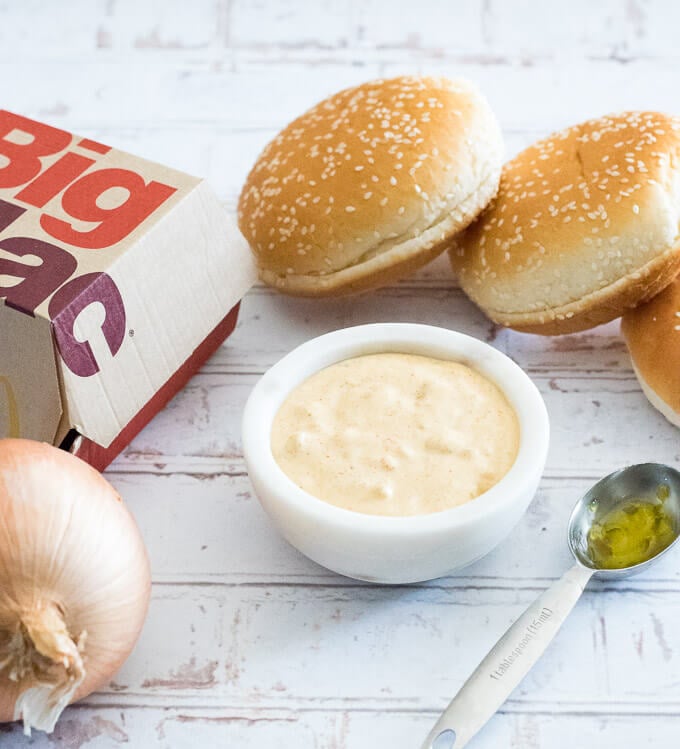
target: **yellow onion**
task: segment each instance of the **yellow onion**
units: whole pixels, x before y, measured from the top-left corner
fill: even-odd
[[[50,732],[64,708],[107,682],[126,659],[139,636],[147,611],[150,592],[150,572],[147,554],[137,525],[115,490],[98,472],[77,458],[50,445],[25,440],[0,440],[0,723],[23,718],[26,733],[33,727]]]

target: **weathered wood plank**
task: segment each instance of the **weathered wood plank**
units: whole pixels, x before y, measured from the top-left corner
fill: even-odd
[[[568,60],[578,57],[606,58],[628,60],[639,56],[650,57],[676,56],[676,44],[670,29],[680,18],[677,6],[660,0],[644,3],[626,3],[610,0],[594,4],[586,0],[574,0],[567,12],[551,3],[537,0],[476,0],[455,4],[434,0],[421,4],[391,0],[365,0],[352,4],[352,12],[341,14],[339,2],[323,3],[317,13],[310,14],[305,0],[278,0],[266,6],[279,23],[263,28],[248,1],[233,3],[231,20],[231,43],[238,47],[253,47],[253,52],[277,54],[283,58],[307,53],[334,60],[356,58],[390,60],[401,57],[413,60],[428,60],[446,57],[465,59],[470,57],[490,62],[517,59],[529,64],[554,59]]]
[[[239,593],[248,599],[238,602],[238,625],[233,633],[238,670],[223,688],[233,699],[258,701],[267,705],[315,702],[338,705],[379,703],[413,709],[443,707],[494,642],[535,595],[535,591],[499,591],[365,588],[357,589],[239,589]],[[680,695],[675,675],[678,665],[680,634],[675,626],[680,604],[669,596],[638,591],[610,593],[588,593],[545,656],[512,697],[517,702],[540,702],[552,706],[558,703],[617,702],[676,704]],[[636,674],[650,664],[643,678]],[[642,657],[638,652],[638,641],[643,641]],[[357,662],[364,665],[357,679]],[[630,668],[616,668],[616,660]],[[608,637],[615,644],[607,648]]]
[[[35,733],[29,746],[39,749],[58,746],[67,749],[118,749],[125,746],[140,749],[154,746],[169,749],[194,749],[198,747],[223,747],[227,749],[259,749],[271,746],[293,746],[297,749],[346,749],[335,742],[339,727],[347,721],[342,714],[312,711],[306,713],[286,710],[182,709],[157,707],[153,708],[124,707],[117,708],[81,705],[68,709],[51,736]],[[14,739],[16,746],[27,744],[21,734],[21,728],[17,723],[7,726],[0,726],[0,742]]]
[[[226,41],[227,10],[225,0],[192,0],[191,4],[177,0],[164,0],[163,4],[138,3],[133,0],[69,0],[57,16],[39,0],[23,0],[2,9],[3,22],[0,26],[0,57],[7,59],[57,59],[78,55],[96,57],[109,54],[111,50],[122,52],[136,51],[145,54],[182,50],[192,53],[214,47],[223,47]]]
[[[356,33],[353,18],[355,11],[354,4],[341,0],[322,0],[318,2],[303,4],[298,1],[280,0],[273,2],[252,2],[248,0],[236,0],[230,6],[229,27],[229,44],[235,48],[246,48],[250,55],[277,49],[300,52],[309,49],[313,50],[321,57],[337,49],[345,49],[354,45]]]
[[[206,373],[262,372],[296,346],[315,336],[351,325],[393,321],[430,324],[457,330],[489,342],[512,357],[528,372],[553,374],[594,372],[627,377],[631,376],[630,358],[620,334],[618,321],[578,335],[547,337],[522,334],[493,325],[455,284],[455,280],[446,257],[440,257],[413,277],[396,286],[355,297],[321,300],[286,297],[264,287],[255,287],[242,302],[238,330],[203,368]]]
[[[489,98],[505,130],[513,131],[544,132],[604,113],[634,107],[675,111],[678,105],[673,94],[677,71],[674,61],[641,59],[625,64],[609,61],[575,59],[565,66],[556,61],[530,67],[517,63],[490,64],[437,60],[423,64],[410,62],[350,64],[343,65],[293,62],[283,65],[261,62],[236,61],[227,66],[193,58],[128,56],[116,60],[87,56],[49,61],[50,75],[45,75],[46,62],[22,61],[20,77],[13,74],[15,61],[0,62],[0,70],[3,74],[3,106],[65,126],[74,122],[83,127],[121,127],[197,123],[236,128],[279,128],[313,104],[338,89],[384,75],[424,72],[450,76],[465,76],[476,81]],[[98,106],[91,106],[94,94]],[[66,82],[58,87],[54,81]]]
[[[155,588],[147,624],[135,651],[113,681],[90,701],[101,705],[224,706],[240,709],[346,709],[441,710],[497,638],[536,595],[536,590],[422,587],[213,585],[200,587],[165,585]],[[680,687],[676,678],[680,653],[680,632],[676,625],[680,609],[679,597],[650,591],[638,582],[604,592],[587,592],[547,653],[511,698],[515,709],[563,712],[581,711],[587,703],[604,712],[611,703],[643,714],[680,709]]]
[[[107,6],[105,14],[97,17],[97,46],[99,50],[138,51],[151,55],[162,54],[167,51],[186,51],[193,56],[207,51],[224,49],[227,40],[228,10],[228,0],[193,0],[189,3],[178,0],[164,0],[161,4],[139,3],[134,0],[117,0]]]
[[[183,474],[131,474],[109,474],[110,479],[136,516],[149,549],[155,581],[160,583],[233,584],[275,584],[356,585],[352,581],[329,572],[304,557],[283,540],[260,507],[246,476],[213,475],[200,477]],[[505,542],[484,559],[450,577],[436,581],[431,585],[455,588],[470,587],[537,588],[559,577],[571,562],[565,539],[567,521],[574,503],[592,484],[588,479],[544,479],[527,513]],[[668,555],[634,583],[659,591],[669,586],[674,589],[680,584],[680,572],[677,555]]]
[[[30,744],[35,749],[49,749],[56,746],[68,749],[114,749],[156,746],[163,749],[194,749],[198,747],[222,747],[226,749],[260,749],[270,746],[300,749],[373,749],[384,746],[393,749],[408,749],[419,746],[435,719],[435,713],[420,711],[414,713],[361,710],[328,711],[264,710],[236,710],[229,708],[128,708],[124,709],[81,706],[68,709],[52,737],[36,734]],[[674,746],[680,726],[678,715],[634,715],[606,714],[594,717],[582,714],[560,715],[507,711],[497,715],[475,740],[477,749],[544,749],[548,747],[581,747],[587,739],[596,740],[599,748]],[[15,724],[0,729],[4,741],[15,739],[17,746],[24,744],[19,726]]]
[[[490,62],[517,59],[527,62],[580,57],[607,58],[626,60],[638,57],[674,57],[677,51],[672,30],[679,19],[676,4],[655,0],[639,3],[623,3],[611,0],[594,4],[584,0],[575,0],[568,13],[557,12],[551,4],[532,0],[474,0],[454,6],[441,0],[418,5],[400,0],[364,0],[360,2],[329,0],[311,5],[304,0],[277,0],[270,2],[196,0],[190,6],[178,0],[170,0],[160,5],[140,5],[133,0],[103,1],[72,0],[57,22],[38,0],[27,0],[5,14],[0,35],[2,54],[25,57],[132,52],[149,56],[178,51],[193,55],[216,56],[235,50],[252,59],[319,59],[332,62],[452,59],[470,58]]]

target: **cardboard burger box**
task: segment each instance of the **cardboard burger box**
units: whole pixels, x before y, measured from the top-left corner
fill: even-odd
[[[45,441],[69,449],[102,471],[229,335],[236,325],[239,301],[255,280],[253,261],[245,240],[204,181],[10,112],[0,110],[0,437],[15,436]]]

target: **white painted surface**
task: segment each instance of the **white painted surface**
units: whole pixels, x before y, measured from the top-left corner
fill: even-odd
[[[563,535],[572,501],[593,479],[623,464],[647,460],[680,463],[680,434],[647,404],[635,380],[615,323],[584,334],[547,340],[496,329],[456,289],[445,262],[440,260],[409,281],[363,298],[328,302],[286,299],[258,287],[245,299],[238,332],[114,464],[108,474],[137,515],[152,555],[155,585],[151,614],[138,648],[109,688],[68,710],[53,737],[25,740],[16,726],[0,726],[1,747],[56,746],[71,749],[222,747],[238,749],[408,749],[419,745],[434,719],[495,639],[536,593],[561,574],[570,562]],[[72,0],[59,3],[8,0],[0,5],[1,105],[208,178],[231,211],[248,166],[275,130],[326,93],[377,75],[410,71],[469,76],[479,82],[499,114],[511,154],[552,128],[615,109],[650,107],[677,111],[680,76],[677,41],[680,5],[669,0],[570,0],[471,0],[467,2],[379,0],[260,0]],[[258,375],[294,345],[316,334],[346,325],[385,320],[428,322],[456,328],[491,341],[530,373],[545,396],[554,429],[546,475],[531,509],[507,542],[463,573],[426,585],[389,589],[366,586],[334,576],[301,557],[275,534],[251,493],[240,453],[239,422],[243,403]],[[643,576],[619,585],[589,590],[552,648],[476,742],[479,749],[568,749],[596,744],[601,749],[675,747],[680,726],[680,575],[677,553]]]

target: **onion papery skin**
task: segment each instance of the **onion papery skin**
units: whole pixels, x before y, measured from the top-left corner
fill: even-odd
[[[79,648],[85,675],[69,702],[77,701],[108,682],[126,659],[137,641],[146,617],[151,587],[148,555],[135,520],[113,487],[95,469],[68,453],[46,444],[24,440],[0,440],[0,665],[8,656],[19,637],[16,631],[27,633],[26,621],[37,633],[46,621],[44,651],[49,651],[50,641],[65,643],[65,633],[59,641],[50,622],[63,621],[68,642],[76,658]],[[10,668],[0,668],[0,723],[16,720],[15,709],[18,697],[33,683],[28,675],[16,682],[10,679]],[[33,722],[33,727],[49,730],[54,726]],[[63,664],[56,664],[52,670],[65,672]]]

